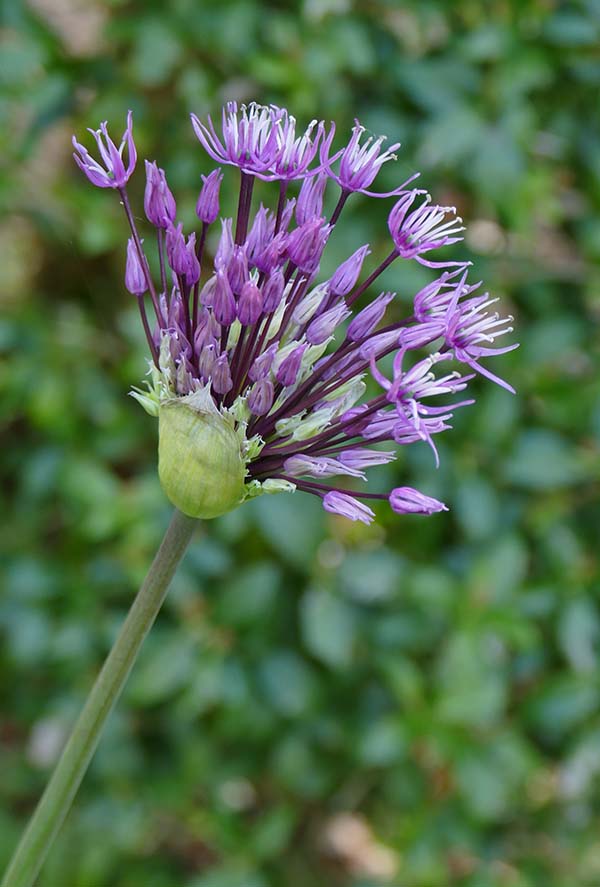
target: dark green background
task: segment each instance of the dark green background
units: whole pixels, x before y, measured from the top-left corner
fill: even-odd
[[[523,0],[235,2],[76,2],[72,0],[5,0],[0,50],[1,447],[3,542],[0,608],[0,863],[7,858],[168,522],[169,510],[155,476],[155,424],[126,393],[145,371],[145,352],[134,307],[122,284],[125,227],[115,195],[92,188],[70,161],[69,135],[108,118],[117,136],[131,106],[139,152],[165,165],[184,219],[190,220],[202,173],[212,168],[192,135],[187,112],[215,113],[229,97],[283,103],[302,120],[334,117],[345,134],[355,118],[403,143],[398,163],[386,167],[378,182],[389,188],[417,168],[437,201],[455,203],[470,225],[462,253],[514,317],[519,350],[494,364],[519,390],[516,398],[490,384],[476,383],[477,404],[456,417],[456,430],[443,436],[438,473],[426,446],[414,446],[380,481],[419,485],[450,503],[451,512],[426,519],[394,516],[384,507],[372,528],[331,519],[306,495],[265,497],[206,527],[193,546],[108,730],[76,805],[39,882],[42,887],[370,887],[595,887],[600,881],[600,698],[597,548],[600,397],[598,378],[600,130],[600,3]],[[366,239],[383,256],[387,203],[355,198],[341,217],[346,239],[328,252],[332,262]],[[406,306],[424,275],[399,266],[388,278]],[[144,179],[139,173],[131,190],[138,200]]]

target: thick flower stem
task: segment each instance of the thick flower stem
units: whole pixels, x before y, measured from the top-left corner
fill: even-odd
[[[127,617],[95,683],[44,793],[4,876],[1,887],[31,887],[59,829],[63,822],[95,750],[105,723],[122,690],[145,637],[150,629],[164,600],[171,580],[193,534],[197,521],[176,510],[163,540],[143,584],[135,598]]]

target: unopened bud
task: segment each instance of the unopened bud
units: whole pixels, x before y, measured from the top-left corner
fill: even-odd
[[[164,170],[160,169],[155,162],[145,161],[146,173],[146,185],[144,199],[144,210],[149,221],[156,227],[166,229],[176,216],[176,205],[174,197],[167,184]]]
[[[125,276],[125,285],[129,292],[136,296],[144,294],[147,289],[147,284],[146,279],[133,238],[129,238],[127,246],[127,254]]]
[[[207,176],[202,175],[203,185],[196,206],[196,214],[201,221],[207,224],[213,224],[219,213],[219,193],[223,175],[219,169],[215,169]]]

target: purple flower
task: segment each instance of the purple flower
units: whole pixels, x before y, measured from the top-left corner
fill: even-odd
[[[266,245],[263,251],[258,254],[254,257],[254,265],[261,273],[271,275],[280,268],[284,264],[287,249],[288,237],[285,232],[281,231],[273,236]]]
[[[236,304],[228,277],[224,270],[217,270],[216,277],[216,283],[212,307],[214,315],[218,323],[224,325],[229,326],[236,318]]]
[[[144,199],[144,209],[147,218],[155,227],[165,229],[173,222],[176,216],[176,203],[167,183],[164,171],[158,167],[156,163],[145,161],[146,177],[146,185]]]
[[[428,194],[419,207],[410,212],[409,211],[415,199],[421,192],[413,190],[400,198],[393,208],[388,218],[388,226],[398,253],[401,257],[409,259],[415,258],[430,267],[440,267],[448,265],[464,265],[464,263],[451,262],[435,265],[422,259],[422,254],[431,250],[460,241],[462,237],[456,235],[463,231],[462,219],[454,215],[451,219],[446,219],[447,214],[455,214],[455,208],[430,205],[431,198]]]
[[[344,192],[357,192],[374,197],[384,197],[397,195],[403,191],[408,183],[417,176],[412,176],[409,180],[390,192],[377,194],[368,190],[378,173],[382,165],[390,160],[397,159],[394,151],[400,147],[400,142],[392,144],[387,150],[381,150],[386,137],[382,136],[375,139],[371,136],[361,145],[361,139],[366,130],[356,119],[350,140],[345,148],[332,157],[328,157],[328,145],[324,143],[321,149],[321,163],[328,173],[340,186]],[[332,164],[340,157],[339,173],[333,173]]]
[[[322,214],[324,194],[328,179],[327,175],[323,173],[318,174],[304,179],[298,197],[295,208],[295,212],[297,224],[300,226],[316,218],[320,218]]]
[[[203,382],[205,383],[212,379],[213,370],[215,365],[217,346],[216,342],[212,342],[205,345],[201,350],[198,362],[199,368],[199,375]]]
[[[299,345],[293,349],[291,353],[281,362],[276,372],[276,376],[277,380],[282,386],[287,387],[294,385],[297,379],[301,364],[302,358],[307,347],[306,345]]]
[[[381,294],[369,305],[359,312],[351,322],[348,327],[347,336],[351,341],[359,342],[371,334],[384,315],[388,304],[394,299],[395,293],[387,292]]]
[[[293,231],[289,236],[287,243],[287,255],[298,269],[312,275],[318,268],[320,261],[330,230],[324,219],[313,219]]]
[[[263,287],[263,308],[266,313],[270,313],[274,312],[282,300],[285,283],[284,276],[280,269],[275,269],[269,275]]]
[[[319,345],[326,341],[333,333],[338,326],[351,312],[342,301],[317,317],[311,322],[306,332],[306,338],[310,345]]]
[[[353,468],[362,470],[377,465],[386,464],[395,459],[396,455],[394,452],[373,450],[365,448],[352,448],[354,449],[343,450],[339,455],[339,461],[344,465]]]
[[[247,281],[242,287],[237,307],[238,318],[243,325],[250,325],[255,323],[262,317],[263,305],[263,299],[262,292],[254,281]]]
[[[248,253],[249,261],[254,264],[256,256],[261,254],[267,247],[273,238],[275,231],[275,216],[261,203],[256,213],[251,227],[246,239],[246,245]]]
[[[195,114],[191,115],[194,132],[209,155],[218,162],[239,167],[244,172],[267,181],[279,180],[286,182],[302,179],[318,172],[319,167],[311,171],[309,168],[317,153],[320,141],[326,155],[329,151],[336,128],[332,125],[329,134],[325,135],[325,123],[313,120],[301,134],[296,134],[296,119],[285,110],[274,105],[266,106],[253,103],[239,107],[236,102],[229,102],[224,109],[222,117],[222,137],[218,136],[211,117],[205,125]]]
[[[245,245],[240,245],[234,244],[231,256],[227,265],[227,273],[230,284],[234,293],[239,294],[247,281],[249,276],[248,263],[246,249]]]
[[[423,514],[430,515],[437,512],[448,510],[447,506],[439,500],[421,493],[415,489],[410,487],[401,487],[393,489],[389,497],[390,505],[395,512],[401,514]]]
[[[86,148],[78,143],[74,135],[71,142],[76,150],[73,156],[77,164],[92,184],[102,188],[112,188],[119,189],[123,188],[134,171],[137,159],[137,154],[132,133],[132,112],[128,111],[127,125],[118,149],[108,133],[106,121],[101,124],[99,130],[88,129],[95,139],[104,167],[90,156]],[[125,166],[124,155],[127,150],[127,164]]]
[[[133,238],[129,238],[127,244],[127,253],[125,277],[125,284],[129,292],[135,295],[143,295],[148,289],[146,277]]]
[[[223,179],[223,175],[220,169],[215,169],[207,176],[201,175],[203,183],[196,205],[196,213],[199,219],[206,224],[212,224],[216,219],[219,213],[219,196],[221,183]]]
[[[194,335],[194,346],[199,354],[205,346],[218,340],[221,329],[213,313],[204,308],[199,312],[196,328]]]
[[[145,211],[149,222],[167,233],[158,238],[160,285],[154,283],[124,186],[136,163],[130,121],[119,150],[109,139],[105,123],[95,135],[104,167],[76,143],[76,161],[95,185],[118,188],[133,237],[128,241],[124,283],[136,297],[154,364],[151,404],[191,397],[223,432],[219,440],[232,446],[232,464],[238,464],[243,492],[233,497],[232,504],[259,493],[297,490],[319,497],[327,511],[368,525],[374,519],[373,502],[388,502],[395,513],[430,514],[447,509],[442,503],[407,486],[374,493],[366,482],[371,468],[392,462],[399,446],[427,445],[437,460],[436,436],[450,429],[454,410],[474,402],[464,393],[476,372],[512,391],[511,387],[487,368],[486,359],[512,350],[516,345],[498,347],[496,340],[512,331],[511,318],[502,318],[494,309],[495,300],[468,279],[468,263],[463,261],[430,262],[428,252],[458,242],[463,228],[453,209],[435,205],[424,192],[400,186],[391,193],[400,196],[388,217],[391,252],[358,283],[370,254],[366,244],[341,261],[327,280],[318,280],[318,270],[330,235],[352,191],[378,198],[369,189],[382,165],[393,158],[398,143],[385,150],[382,138],[366,138],[358,123],[346,148],[331,154],[334,127],[314,120],[303,130],[284,108],[227,104],[219,136],[209,117],[206,125],[193,116],[195,134],[214,160],[241,169],[240,195],[234,217],[223,218],[218,243],[206,238],[206,229],[219,215],[220,169],[205,176],[196,209],[202,228],[186,237],[181,224],[175,225],[175,201],[157,164],[146,163]],[[380,274],[399,257],[441,271],[417,293],[403,318],[399,300],[389,309],[395,294],[378,289]],[[253,177],[277,182],[272,207],[253,202]],[[323,196],[329,177],[343,189],[329,223],[323,215]],[[300,186],[297,201],[287,199],[288,184]],[[203,257],[205,246],[215,255],[212,263]],[[165,277],[169,266],[174,271],[169,286]],[[366,385],[369,377],[380,386]]]
[[[274,391],[273,384],[268,378],[263,378],[256,382],[252,387],[248,396],[248,406],[251,412],[257,416],[262,416],[267,414],[270,410],[272,406],[274,398]]]
[[[371,524],[375,517],[374,512],[367,506],[356,498],[340,491],[333,490],[325,494],[323,498],[323,506],[328,512],[339,515],[354,521],[360,521],[366,524]]]
[[[466,364],[476,371],[513,393],[515,389],[480,363],[481,358],[507,353],[517,348],[518,343],[499,348],[489,347],[498,337],[513,331],[511,315],[503,319],[497,312],[490,312],[483,310],[499,300],[482,296],[459,303],[460,292],[458,287],[448,308],[446,319],[445,340],[448,347],[452,349],[456,359]]]
[[[333,294],[337,296],[346,296],[354,287],[361,271],[364,260],[370,253],[369,245],[364,245],[357,250],[344,262],[340,265],[332,276],[330,282],[330,289]]]
[[[177,275],[184,276],[188,268],[189,262],[189,257],[183,232],[183,224],[179,223],[176,227],[171,224],[167,228],[165,241],[168,261],[171,268]]]
[[[296,119],[284,110],[276,109],[281,114],[276,126],[277,146],[277,152],[271,167],[271,175],[262,175],[261,178],[268,180],[282,180],[287,181],[300,179],[308,175],[308,169],[317,152],[320,140],[324,137],[324,123],[313,120],[302,135],[296,137]],[[333,127],[324,144],[328,147],[331,143],[335,131]],[[316,127],[316,132],[313,138],[313,132]]]
[[[196,253],[196,235],[194,231],[188,238],[186,242],[187,267],[184,273],[186,283],[190,288],[199,280],[201,269]]]
[[[273,344],[255,359],[248,372],[248,377],[253,381],[258,381],[267,377],[271,369],[278,348],[278,344]]]
[[[188,287],[192,287],[200,278],[200,266],[196,254],[196,236],[194,232],[186,239],[183,234],[183,227],[181,222],[176,227],[170,222],[166,231],[166,249],[169,266],[185,283]]]
[[[233,255],[234,247],[232,231],[232,218],[222,220],[221,225],[222,229],[219,244],[215,254],[214,263],[215,270],[227,268]]]
[[[282,112],[278,109],[257,104],[242,105],[239,112],[237,102],[228,102],[222,112],[222,139],[217,135],[212,119],[208,117],[208,124],[204,124],[195,114],[191,115],[193,129],[200,142],[211,158],[217,162],[237,166],[242,170],[255,175],[264,173],[272,167],[280,149],[277,127],[277,122],[282,118]]]
[[[226,354],[222,354],[216,359],[211,372],[212,385],[216,393],[222,395],[228,393],[231,389],[233,385],[228,359]]]

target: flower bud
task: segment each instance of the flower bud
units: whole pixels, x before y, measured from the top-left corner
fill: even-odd
[[[221,333],[221,329],[213,314],[205,308],[202,307],[194,336],[194,345],[195,349],[199,354],[203,347],[220,338]]]
[[[352,290],[356,283],[362,267],[365,258],[370,252],[368,245],[364,245],[357,250],[344,262],[337,268],[332,277],[330,283],[330,290],[334,295],[345,296]]]
[[[321,217],[323,206],[323,199],[328,177],[325,173],[321,173],[304,179],[298,197],[295,210],[297,224],[301,226],[313,219]]]
[[[323,505],[326,511],[345,517],[353,521],[360,521],[366,524],[370,524],[373,520],[375,516],[374,512],[368,506],[361,502],[356,498],[344,492],[333,490],[325,495],[323,499]]]
[[[329,295],[329,287],[327,281],[313,288],[299,303],[293,313],[292,321],[302,327],[310,321]]]
[[[248,396],[248,406],[252,413],[258,416],[264,415],[268,413],[272,406],[274,398],[274,391],[272,382],[266,378],[257,382],[252,388]]]
[[[219,270],[216,275],[216,283],[213,300],[213,310],[216,320],[221,324],[228,326],[236,319],[236,304],[227,275],[225,271]]]
[[[348,339],[355,342],[359,341],[371,334],[384,315],[388,304],[394,299],[396,293],[390,292],[386,292],[377,297],[374,301],[357,314],[349,324],[347,334]]]
[[[206,282],[200,290],[199,297],[200,304],[208,308],[213,307],[214,300],[214,296],[217,280],[216,274],[213,274]]]
[[[207,176],[202,175],[203,185],[196,206],[196,214],[201,221],[207,224],[213,224],[219,213],[219,193],[223,175],[219,169],[215,169]]]
[[[289,236],[287,242],[287,253],[290,260],[302,271],[313,274],[318,268],[325,245],[330,232],[330,228],[323,219],[316,218],[295,229]]]
[[[274,233],[274,219],[271,213],[261,203],[256,213],[251,227],[246,240],[246,244],[249,261],[254,265],[256,257],[262,253],[272,238]]]
[[[263,288],[263,308],[266,313],[271,313],[275,311],[281,302],[285,286],[285,281],[283,273],[279,268],[271,272]]]
[[[227,273],[230,285],[235,294],[240,294],[245,283],[248,279],[248,264],[245,246],[236,244],[233,248],[232,254],[227,266]]]
[[[143,270],[133,238],[129,238],[127,246],[127,254],[125,276],[125,285],[129,292],[137,296],[144,294],[147,289],[146,277]]]
[[[202,349],[198,361],[198,366],[199,374],[205,382],[211,380],[212,373],[216,358],[217,346],[216,339],[211,342],[208,342]]]
[[[191,288],[193,286],[197,283],[200,277],[201,269],[196,253],[196,236],[193,232],[188,238],[186,243],[187,265],[187,269],[185,273],[185,281],[187,286]]]
[[[303,354],[307,347],[305,344],[296,346],[291,352],[282,362],[279,366],[276,372],[277,381],[285,387],[293,386],[297,379],[300,369]]]
[[[222,232],[214,259],[214,264],[215,270],[226,269],[233,254],[233,252],[232,219],[228,218],[221,221]]]
[[[258,381],[267,377],[271,369],[275,355],[278,349],[278,344],[274,343],[255,359],[247,375],[251,381]]]
[[[176,227],[170,223],[166,231],[166,249],[169,265],[174,272],[178,275],[183,276],[188,269],[189,259],[186,247],[186,242],[183,233],[183,224],[179,223]]]
[[[261,317],[263,304],[262,293],[254,281],[246,281],[242,288],[237,307],[238,317],[242,325],[250,325],[255,323]]]
[[[400,487],[392,490],[389,499],[390,505],[395,512],[401,514],[416,513],[430,515],[437,512],[448,510],[447,506],[439,500],[428,496],[410,487]]]
[[[156,227],[166,229],[169,223],[174,221],[176,214],[176,205],[175,200],[167,184],[164,170],[160,169],[155,162],[151,163],[145,160],[146,174],[146,184],[144,198],[144,210],[149,221]]]
[[[212,369],[212,385],[215,393],[223,395],[230,391],[233,385],[228,359],[225,353],[217,357]]]
[[[263,251],[255,255],[254,260],[255,267],[264,274],[269,274],[281,267],[285,259],[285,253],[288,240],[288,235],[284,231],[280,231],[277,235],[273,236],[269,241]]]
[[[306,333],[306,340],[312,345],[318,345],[326,341],[333,333],[338,326],[345,318],[349,316],[350,311],[344,302],[340,302],[311,321]]]
[[[219,516],[233,509],[243,500],[245,467],[241,454],[239,440],[233,429],[218,411],[206,387],[187,397],[165,401],[159,407],[159,476],[162,487],[171,502],[181,511],[190,517],[207,519]]]

